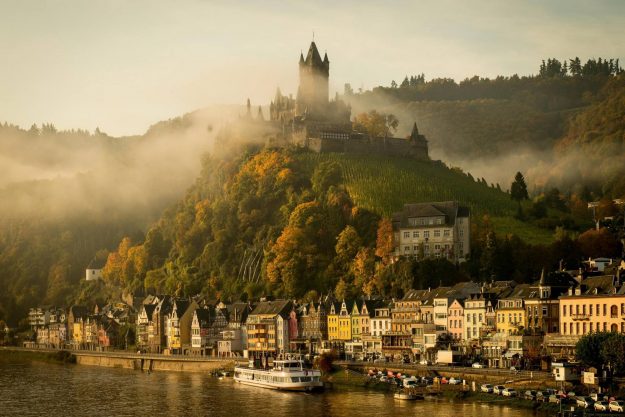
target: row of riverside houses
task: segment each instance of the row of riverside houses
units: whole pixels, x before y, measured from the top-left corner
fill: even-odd
[[[488,283],[463,282],[450,287],[408,291],[403,298],[391,301],[364,299],[338,301],[330,294],[314,302],[300,303],[290,300],[262,300],[256,303],[240,302],[230,303],[210,302],[197,298],[178,298],[167,295],[150,295],[134,306],[120,302],[90,309],[75,305],[68,310],[51,307],[30,309],[29,319],[36,336],[29,344],[44,347],[104,350],[134,347],[142,352],[227,357],[272,357],[289,352],[316,354],[333,350],[348,359],[361,360],[379,359],[408,362],[454,362],[479,361],[494,367],[516,366],[531,368],[541,366],[541,359],[573,358],[575,345],[581,336],[596,331],[625,332],[625,286],[620,279],[625,263],[621,262],[593,272],[545,272],[532,284],[517,284],[513,281],[495,281]],[[437,355],[440,350],[451,352],[444,361]]]

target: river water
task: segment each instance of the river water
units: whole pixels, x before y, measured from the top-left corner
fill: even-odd
[[[358,389],[329,391],[313,394],[279,392],[236,384],[231,378],[220,380],[205,374],[165,372],[144,373],[130,370],[70,365],[43,364],[9,364],[0,362],[0,416],[200,416],[224,416],[233,417],[254,416],[267,417],[290,416],[314,417],[335,416],[357,417],[368,416],[469,417],[533,417],[532,411],[514,409],[504,406],[444,400],[427,400],[412,402],[403,402],[393,399],[392,395]]]

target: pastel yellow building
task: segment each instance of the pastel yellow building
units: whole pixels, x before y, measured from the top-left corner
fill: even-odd
[[[341,305],[338,303],[331,303],[327,318],[328,340],[333,341],[339,340],[339,313]]]
[[[352,327],[351,308],[352,302],[347,302],[343,300],[341,304],[341,308],[339,312],[338,319],[338,340],[351,341],[352,339]]]
[[[625,294],[617,294],[591,295],[593,294],[584,295],[578,292],[578,294],[568,295],[560,298],[560,328],[563,335],[579,336],[594,332],[616,332],[625,333]]]
[[[529,284],[516,285],[511,295],[498,301],[496,313],[496,331],[510,335],[515,334],[527,328],[526,314],[525,310],[524,299],[529,296],[531,289]]]

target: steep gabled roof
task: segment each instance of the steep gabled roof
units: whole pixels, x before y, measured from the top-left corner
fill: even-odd
[[[102,258],[94,257],[90,262],[87,267],[86,269],[103,269],[107,261],[107,259],[106,258]]]
[[[392,219],[395,228],[402,227],[409,227],[408,219],[412,218],[435,217],[445,216],[445,224],[450,225],[455,224],[456,218],[469,216],[469,208],[460,206],[457,201],[446,201],[444,202],[418,203],[405,204],[401,212],[393,213]],[[442,225],[432,225],[440,227]]]
[[[70,307],[69,312],[73,315],[74,319],[76,319],[83,318],[89,314],[89,313],[88,309],[84,306],[78,305],[74,305]]]
[[[144,310],[145,309],[147,317],[150,319],[156,307],[156,304],[147,304],[143,305]]]
[[[215,316],[213,312],[212,312],[210,308],[199,308],[194,311],[197,316],[200,327],[209,327],[213,322],[215,318]]]
[[[313,41],[310,46],[305,60],[305,64],[317,67],[321,67],[323,64],[323,62],[316,46],[315,42]]]
[[[251,315],[278,315],[286,313],[288,314],[288,310],[289,312],[292,304],[290,300],[276,300],[272,301],[265,301],[261,302],[252,310]]]

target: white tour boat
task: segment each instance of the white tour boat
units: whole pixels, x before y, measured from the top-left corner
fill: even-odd
[[[261,369],[253,367],[253,361],[250,361],[250,367],[240,367],[238,366],[234,368],[234,380],[240,383],[250,385],[278,390],[297,391],[310,391],[323,388],[323,383],[321,380],[321,374],[320,370],[306,369],[302,360],[295,360],[291,359],[283,360],[278,359],[273,361],[273,368],[267,369]]]

